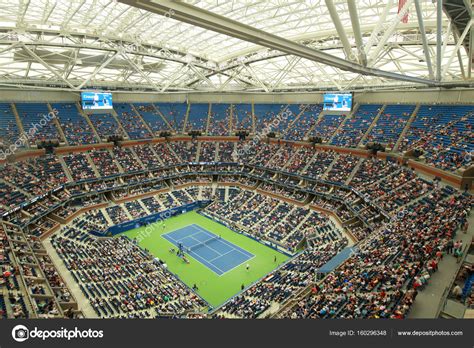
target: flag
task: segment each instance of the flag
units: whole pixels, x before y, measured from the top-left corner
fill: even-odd
[[[400,13],[405,5],[407,1],[408,0],[399,0],[398,7],[398,13]],[[406,11],[406,12],[402,19],[400,20],[404,23],[408,23],[408,11]]]

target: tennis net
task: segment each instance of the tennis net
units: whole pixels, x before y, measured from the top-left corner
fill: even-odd
[[[210,238],[207,240],[203,242],[195,244],[187,248],[190,251],[192,251],[207,245],[220,238],[217,236],[214,237]]]

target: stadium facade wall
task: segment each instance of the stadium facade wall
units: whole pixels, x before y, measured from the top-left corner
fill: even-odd
[[[206,93],[202,92],[186,93],[144,93],[114,92],[114,102],[139,102],[212,103],[322,103],[324,92],[272,93]],[[453,103],[474,104],[474,89],[458,89],[448,90],[430,89],[420,90],[383,91],[355,92],[355,101],[359,103],[408,103],[412,104],[423,103],[442,103],[449,104]],[[52,91],[33,91],[1,90],[0,101],[11,102],[75,102],[80,101],[80,92]]]

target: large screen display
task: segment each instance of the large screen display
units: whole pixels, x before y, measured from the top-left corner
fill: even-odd
[[[83,110],[92,110],[111,109],[113,108],[112,101],[112,93],[96,92],[82,92],[81,95],[82,102],[82,106]]]
[[[351,111],[352,107],[352,94],[348,93],[344,93],[346,94],[325,94],[324,97],[324,103],[323,108],[324,110],[333,111]]]

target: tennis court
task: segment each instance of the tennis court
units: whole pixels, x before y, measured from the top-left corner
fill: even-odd
[[[254,255],[226,240],[195,224],[192,224],[171,232],[161,235],[163,237],[177,247],[181,244],[187,254],[207,267],[217,274],[222,275],[254,257]]]
[[[166,263],[168,269],[179,277],[189,287],[198,286],[196,292],[208,302],[211,306],[216,307],[241,291],[242,285],[247,286],[271,272],[277,267],[288,260],[288,256],[281,253],[255,240],[236,232],[221,224],[201,215],[196,210],[167,219],[165,228],[154,228],[151,233],[143,226],[120,234],[132,239],[136,238],[141,248],[146,249],[155,257]],[[176,241],[197,232],[199,228],[207,232],[198,237],[205,241],[215,236],[222,237],[222,241],[227,244],[227,252],[234,249],[241,250],[252,258],[244,261],[241,253],[228,254],[222,258],[227,267],[213,261],[211,266],[208,262],[217,256],[205,258],[200,251],[200,246],[195,250],[201,257],[185,253],[190,263],[186,263],[175,254],[169,252],[170,248],[177,249],[177,242],[173,242],[170,238],[163,238],[167,234]],[[215,247],[212,242],[210,246],[221,254],[224,254],[224,246],[219,243],[220,247]],[[247,262],[250,266],[250,271],[245,270]],[[188,245],[197,242],[190,240]],[[221,274],[225,269],[230,269],[225,273]],[[196,228],[189,227],[194,224]],[[221,270],[219,272],[215,266]]]

